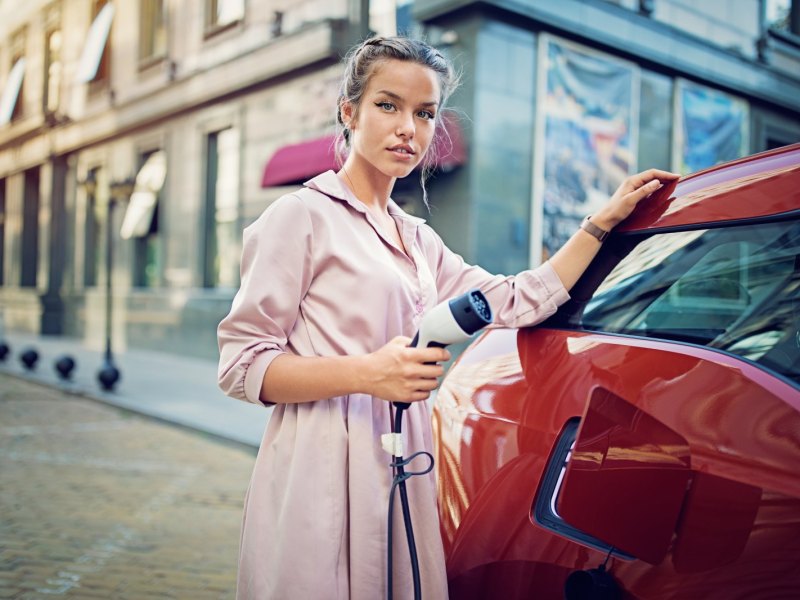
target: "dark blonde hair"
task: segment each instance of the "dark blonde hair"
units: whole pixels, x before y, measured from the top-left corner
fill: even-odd
[[[340,163],[350,145],[350,132],[345,126],[341,115],[342,104],[348,102],[353,108],[353,118],[357,117],[362,99],[370,78],[380,63],[391,59],[412,62],[429,68],[435,72],[439,79],[441,95],[437,115],[434,138],[448,135],[441,125],[445,103],[458,85],[458,77],[450,61],[433,47],[422,41],[400,36],[394,37],[372,37],[351,49],[345,58],[345,67],[337,105],[337,122],[340,129],[337,133],[336,153]],[[425,182],[433,169],[436,158],[435,153],[435,144],[432,142],[424,159],[420,182],[422,187],[424,204],[428,206]]]

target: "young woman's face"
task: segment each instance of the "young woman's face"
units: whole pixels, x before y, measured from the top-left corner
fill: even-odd
[[[352,133],[352,151],[356,158],[364,160],[387,177],[405,177],[421,162],[432,141],[440,96],[440,85],[436,73],[430,68],[411,62],[391,59],[376,65],[363,95],[356,118],[352,120],[352,106],[345,104],[342,114]]]

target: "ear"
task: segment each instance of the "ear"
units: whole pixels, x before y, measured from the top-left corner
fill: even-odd
[[[350,102],[346,100],[342,100],[340,107],[340,112],[342,121],[345,127],[351,130],[355,129],[355,121],[353,118],[354,111],[353,106]]]

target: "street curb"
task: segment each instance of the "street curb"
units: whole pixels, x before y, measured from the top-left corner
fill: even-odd
[[[56,381],[49,381],[35,375],[9,369],[5,364],[0,363],[0,375],[6,375],[26,382],[80,398],[89,400],[113,407],[127,414],[136,415],[164,424],[175,427],[194,434],[200,434],[204,437],[212,440],[225,446],[244,451],[254,456],[258,454],[258,446],[206,430],[202,428],[137,409],[115,400],[110,393],[104,394],[90,391],[82,387],[73,384]]]

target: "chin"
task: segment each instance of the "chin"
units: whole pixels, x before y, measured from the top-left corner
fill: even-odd
[[[411,174],[418,165],[416,164],[410,165],[394,164],[380,170],[386,175],[395,178],[404,178]]]

